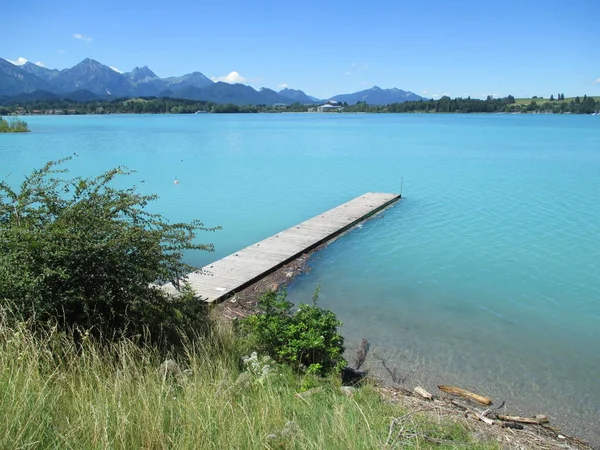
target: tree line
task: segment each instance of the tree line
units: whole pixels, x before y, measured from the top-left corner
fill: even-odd
[[[223,113],[307,112],[315,106],[296,103],[289,105],[252,105],[220,104],[207,101],[167,98],[144,97],[140,98],[126,98],[107,100],[77,101],[66,99],[41,99],[0,105],[0,115],[52,114],[56,115],[83,114],[189,114],[200,112]],[[512,95],[502,98],[493,98],[489,96],[485,99],[442,97],[436,100],[432,99],[382,105],[371,105],[365,102],[357,102],[354,106],[344,103],[342,112],[397,113],[557,113],[590,114],[600,111],[600,98],[584,96],[567,99],[560,92],[556,98],[552,95],[549,99],[534,97],[528,100],[516,100]]]
[[[139,98],[125,98],[106,100],[77,101],[69,99],[38,99],[0,104],[0,115],[8,115],[15,114],[22,115],[41,114],[64,115],[99,114],[191,114],[199,112],[222,113],[249,113],[289,111],[298,112],[307,111],[309,107],[298,103],[286,106],[254,105],[219,104],[208,101],[202,101],[164,97],[141,97]]]
[[[509,96],[502,98],[493,98],[489,95],[485,100],[469,98],[452,98],[445,96],[437,100],[424,100],[390,104],[382,106],[370,105],[364,102],[359,102],[355,105],[344,107],[344,112],[396,113],[556,113],[591,114],[600,110],[600,100],[596,100],[592,97],[584,96],[583,98],[577,97],[566,101],[563,94],[560,100],[554,100],[552,95],[550,100],[539,98],[532,98],[530,102],[517,102],[513,96]]]

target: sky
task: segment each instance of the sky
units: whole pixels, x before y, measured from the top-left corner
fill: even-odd
[[[367,89],[375,85],[385,89],[395,87],[433,98],[445,95],[456,97],[514,96],[521,97],[558,95],[600,95],[600,0],[421,0],[417,1],[387,0],[251,1],[225,0],[208,2],[200,0],[165,1],[91,0],[19,0],[1,8],[0,57],[15,62],[26,60],[51,68],[66,69],[89,57],[122,72],[146,65],[162,78],[198,71],[214,79],[279,90],[283,87],[298,89],[320,98]]]

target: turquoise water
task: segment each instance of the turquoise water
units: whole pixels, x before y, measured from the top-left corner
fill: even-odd
[[[378,358],[386,358],[409,386],[421,383],[433,390],[436,384],[456,384],[507,401],[508,411],[526,414],[547,413],[558,425],[600,444],[600,258],[600,118],[592,116],[521,115],[362,115],[278,114],[268,115],[28,117],[33,134],[0,136],[0,177],[17,184],[31,169],[49,160],[78,153],[68,165],[74,174],[90,174],[122,164],[138,172],[121,183],[136,184],[141,191],[162,196],[153,208],[173,220],[202,219],[207,226],[223,225],[223,231],[200,235],[200,241],[213,242],[217,252],[188,255],[189,262],[200,266],[369,191],[398,192],[404,178],[404,199],[382,215],[345,236],[314,257],[311,272],[296,279],[289,288],[292,301],[309,301],[316,284],[321,283],[321,304],[339,314],[350,350],[364,337],[373,344],[367,367],[385,376]]]

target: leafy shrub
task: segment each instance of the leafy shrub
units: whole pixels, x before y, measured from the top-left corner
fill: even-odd
[[[204,320],[204,311],[188,288],[180,298],[170,297],[151,283],[171,281],[178,286],[182,276],[194,269],[181,261],[183,252],[190,249],[212,251],[212,246],[193,243],[197,230],[215,230],[206,228],[199,222],[169,224],[162,215],[148,213],[145,208],[148,203],[156,199],[157,195],[140,195],[134,189],[118,190],[110,185],[116,177],[132,173],[121,168],[115,168],[97,177],[65,180],[56,176],[67,171],[55,167],[67,160],[49,163],[26,178],[18,190],[14,190],[5,182],[0,182],[0,305],[25,320],[41,325],[53,322],[66,330],[85,329],[100,337],[107,338],[142,335],[173,342],[179,339],[180,331],[194,331]]]
[[[14,118],[9,122],[1,117],[0,118],[0,133],[5,132],[28,132],[30,131],[26,122],[25,121]]]
[[[259,302],[261,313],[247,317],[240,322],[239,330],[246,335],[249,344],[261,352],[266,352],[278,362],[289,364],[298,369],[304,369],[309,373],[323,375],[339,370],[346,364],[343,358],[343,338],[339,333],[337,329],[341,324],[333,312],[317,307],[318,290],[313,299],[313,305],[300,304],[296,311],[292,310],[293,304],[287,300],[286,291],[277,292],[270,291],[263,296]]]

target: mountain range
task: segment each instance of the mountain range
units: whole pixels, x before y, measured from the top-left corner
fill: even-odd
[[[215,82],[200,72],[195,72],[177,77],[161,78],[146,66],[134,68],[131,72],[121,73],[90,58],[85,59],[73,67],[62,70],[50,69],[28,62],[22,65],[17,65],[0,58],[0,95],[5,101],[12,99],[23,101],[54,98],[67,98],[80,101],[87,100],[126,97],[168,97],[208,101],[216,103],[232,103],[240,105],[261,104],[269,105],[298,103],[307,104],[317,104],[323,101],[300,90],[285,88],[278,92],[267,88],[256,89],[243,84],[231,84],[223,82]],[[354,104],[359,101],[377,105],[423,99],[412,92],[396,89],[383,89],[376,87],[351,94],[342,94],[334,96],[332,100]]]

